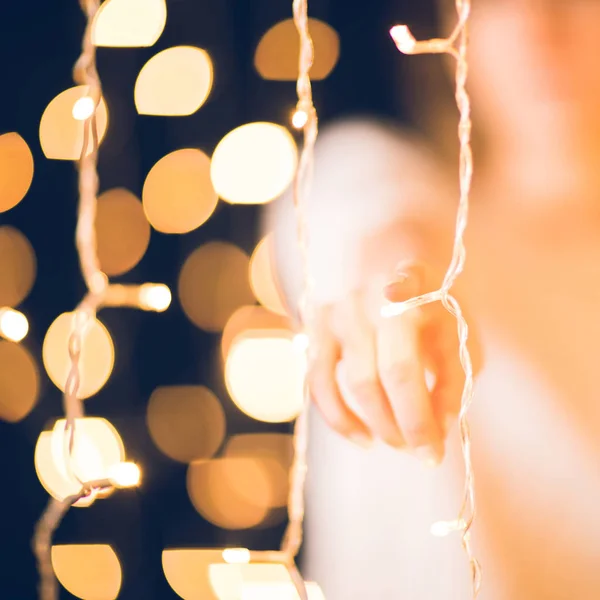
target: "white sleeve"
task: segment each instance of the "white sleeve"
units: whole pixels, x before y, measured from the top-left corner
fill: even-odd
[[[376,121],[355,120],[341,122],[324,130],[319,137],[315,152],[315,164],[310,194],[306,202],[310,268],[315,283],[314,300],[320,303],[332,302],[363,283],[364,274],[357,267],[363,247],[361,242],[392,223],[404,221],[427,224],[447,223],[452,211],[452,201],[448,202],[448,185],[433,157],[417,140],[392,125]],[[292,198],[289,192],[267,208],[265,223],[267,230],[275,232],[275,260],[283,293],[290,302],[298,297],[302,273]]]

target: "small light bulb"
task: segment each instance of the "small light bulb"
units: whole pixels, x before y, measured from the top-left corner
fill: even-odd
[[[222,555],[225,562],[229,564],[246,564],[250,563],[250,550],[243,548],[228,548],[223,551]]]
[[[390,34],[396,45],[399,50],[404,53],[410,53],[416,48],[416,40],[406,25],[396,25],[390,30]]]
[[[141,472],[139,467],[135,463],[125,462],[113,466],[108,469],[108,478],[115,487],[124,488],[134,487],[140,484],[141,476]]]
[[[75,119],[79,121],[84,121],[90,118],[94,112],[95,108],[94,102],[92,98],[88,96],[84,96],[76,101],[74,105],[72,110],[72,114]]]
[[[10,308],[0,308],[0,335],[6,339],[15,342],[19,342],[24,339],[28,332],[29,326],[26,316],[20,312]]]
[[[142,308],[148,310],[153,310],[159,312],[165,311],[169,306],[171,302],[172,296],[168,286],[161,284],[143,284],[140,289],[139,296],[139,301]]]
[[[292,117],[292,124],[294,128],[298,129],[302,129],[306,124],[308,120],[308,114],[303,110],[300,109],[295,111]]]
[[[440,521],[432,524],[430,530],[431,534],[436,537],[446,537],[452,533],[464,530],[466,524],[464,520],[460,519],[461,520],[445,521]]]

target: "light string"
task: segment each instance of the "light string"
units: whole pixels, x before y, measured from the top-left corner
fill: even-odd
[[[307,219],[305,204],[312,176],[315,143],[318,135],[318,117],[313,102],[310,72],[314,59],[314,48],[309,29],[307,0],[293,0],[293,19],[300,38],[299,70],[297,85],[298,100],[296,114],[306,115],[302,126],[304,141],[293,185],[293,197],[296,219],[298,244],[301,252],[303,275],[303,287],[299,302],[300,319],[307,339],[306,350],[307,366],[310,362],[312,315],[310,301],[314,284],[310,269],[308,253],[308,242]],[[294,432],[294,457],[290,472],[290,490],[288,502],[289,523],[283,539],[281,550],[286,559],[287,564],[292,566],[302,544],[305,507],[304,491],[307,472],[308,422],[310,402],[310,393],[306,376],[304,382],[304,406],[296,421]],[[292,575],[302,599],[307,598],[307,591],[294,566]]]
[[[467,554],[471,570],[473,599],[477,597],[481,589],[482,575],[481,565],[473,553],[470,536],[470,532],[475,516],[475,483],[471,455],[471,437],[467,414],[472,403],[474,378],[471,358],[467,347],[468,335],[468,326],[458,302],[449,292],[464,267],[466,253],[463,239],[468,220],[469,204],[473,170],[471,143],[471,104],[466,88],[468,69],[467,55],[468,41],[468,23],[471,7],[471,0],[456,0],[455,4],[458,17],[458,23],[448,38],[417,41],[406,26],[400,25],[393,28],[390,33],[399,50],[406,54],[448,54],[456,59],[455,98],[460,114],[458,132],[460,147],[459,169],[460,185],[460,198],[457,214],[454,245],[452,258],[440,290],[399,303],[391,303],[382,309],[383,317],[392,317],[414,308],[438,301],[457,319],[460,361],[465,375],[459,418],[460,437],[466,473],[464,495],[458,518],[453,521],[435,524],[433,528],[439,533],[446,534],[452,531],[462,531],[462,546]]]
[[[95,224],[99,183],[97,167],[99,141],[96,113],[102,97],[102,88],[96,65],[96,50],[92,38],[94,19],[100,7],[100,0],[78,0],[87,20],[82,45],[82,51],[74,67],[73,77],[76,84],[87,86],[87,96],[93,100],[93,111],[83,123],[83,139],[82,150],[78,166],[78,182],[79,198],[77,224],[75,237],[81,272],[87,289],[86,294],[73,313],[72,327],[68,342],[70,366],[63,396],[63,407],[66,419],[65,430],[65,463],[67,474],[82,486],[79,492],[62,500],[51,498],[35,529],[33,548],[37,560],[40,579],[39,586],[39,596],[41,600],[56,600],[58,596],[58,587],[51,561],[52,537],[69,508],[79,500],[88,497],[94,500],[98,492],[119,487],[130,487],[139,483],[139,469],[135,468],[136,473],[126,481],[121,481],[117,473],[111,478],[87,482],[81,480],[73,468],[73,457],[76,422],[85,416],[83,404],[78,394],[81,383],[80,362],[83,342],[88,328],[95,320],[97,312],[104,306],[130,306],[146,310],[162,311],[168,307],[171,297],[169,289],[161,284],[144,284],[140,286],[110,284],[107,276],[101,269],[97,251]],[[120,466],[134,466],[122,462]]]

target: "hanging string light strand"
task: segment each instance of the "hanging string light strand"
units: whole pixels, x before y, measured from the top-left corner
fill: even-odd
[[[458,518],[454,521],[435,524],[432,530],[444,534],[454,531],[461,531],[463,547],[467,554],[471,568],[473,597],[477,598],[481,587],[481,566],[473,553],[469,534],[475,517],[475,485],[471,454],[471,436],[467,415],[473,399],[473,372],[471,358],[467,347],[468,335],[468,326],[458,302],[449,292],[464,268],[465,258],[464,233],[468,222],[469,204],[473,170],[471,143],[471,104],[466,88],[468,69],[467,55],[468,39],[468,23],[471,7],[471,0],[456,0],[455,4],[459,21],[448,38],[417,41],[405,25],[395,26],[390,33],[399,50],[406,54],[448,54],[456,59],[455,96],[460,115],[458,130],[460,146],[459,168],[460,196],[456,222],[454,247],[451,261],[440,290],[399,303],[392,303],[382,309],[384,317],[393,317],[413,308],[438,301],[457,319],[460,359],[465,375],[465,383],[462,395],[459,417],[459,427],[466,474],[463,500]]]
[[[314,285],[310,269],[308,255],[308,244],[307,217],[305,205],[312,175],[314,155],[314,148],[318,133],[318,117],[313,102],[310,72],[314,59],[314,48],[308,25],[308,0],[293,0],[293,17],[300,40],[299,71],[297,86],[298,100],[296,114],[303,114],[303,128],[304,142],[293,185],[293,200],[295,209],[298,241],[302,261],[303,277],[303,286],[299,304],[300,316],[306,338],[307,365],[310,363],[312,315],[310,302]],[[302,543],[304,512],[304,491],[307,469],[308,413],[310,402],[308,384],[305,378],[304,387],[304,404],[303,409],[296,422],[294,433],[294,458],[290,474],[290,492],[288,505],[289,523],[282,544],[282,552],[287,557],[288,563],[292,563],[298,553]]]
[[[51,563],[51,551],[52,537],[69,508],[82,498],[94,499],[99,491],[120,487],[130,487],[139,483],[139,468],[127,469],[128,477],[122,478],[116,471],[114,477],[97,481],[86,482],[81,480],[73,467],[73,455],[77,420],[84,417],[83,405],[79,395],[81,380],[80,362],[83,342],[88,328],[95,320],[97,312],[104,306],[133,306],[146,310],[162,311],[168,307],[171,297],[169,289],[162,284],[146,284],[139,286],[110,285],[107,275],[101,270],[97,252],[95,224],[99,183],[97,168],[99,138],[97,124],[97,110],[102,97],[102,88],[96,65],[96,49],[92,40],[94,20],[100,5],[99,0],[80,0],[79,4],[87,19],[82,46],[82,51],[74,67],[74,79],[76,83],[87,87],[87,96],[93,101],[93,111],[83,123],[83,139],[81,155],[78,164],[78,179],[79,199],[76,232],[76,243],[82,275],[87,289],[86,294],[73,313],[72,327],[68,342],[68,350],[70,365],[63,396],[63,408],[66,416],[64,454],[67,475],[82,486],[79,492],[60,501],[52,498],[36,526],[33,544],[40,576],[39,593],[40,600],[56,600],[58,596],[58,587]],[[117,466],[135,467],[125,463]]]

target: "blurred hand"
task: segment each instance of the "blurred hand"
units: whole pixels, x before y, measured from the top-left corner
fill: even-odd
[[[400,316],[384,319],[378,314],[386,300],[399,302],[434,289],[425,267],[413,265],[396,281],[384,287],[379,280],[333,304],[317,308],[314,328],[316,356],[312,357],[309,369],[309,384],[314,401],[327,422],[338,433],[362,445],[367,445],[376,437],[395,448],[405,450],[432,465],[440,463],[444,455],[444,441],[450,424],[459,412],[464,379],[464,375],[459,359],[456,321],[439,302],[408,311]],[[345,368],[343,385],[335,375],[340,360]],[[433,377],[433,383],[428,387],[426,380],[427,370]]]

